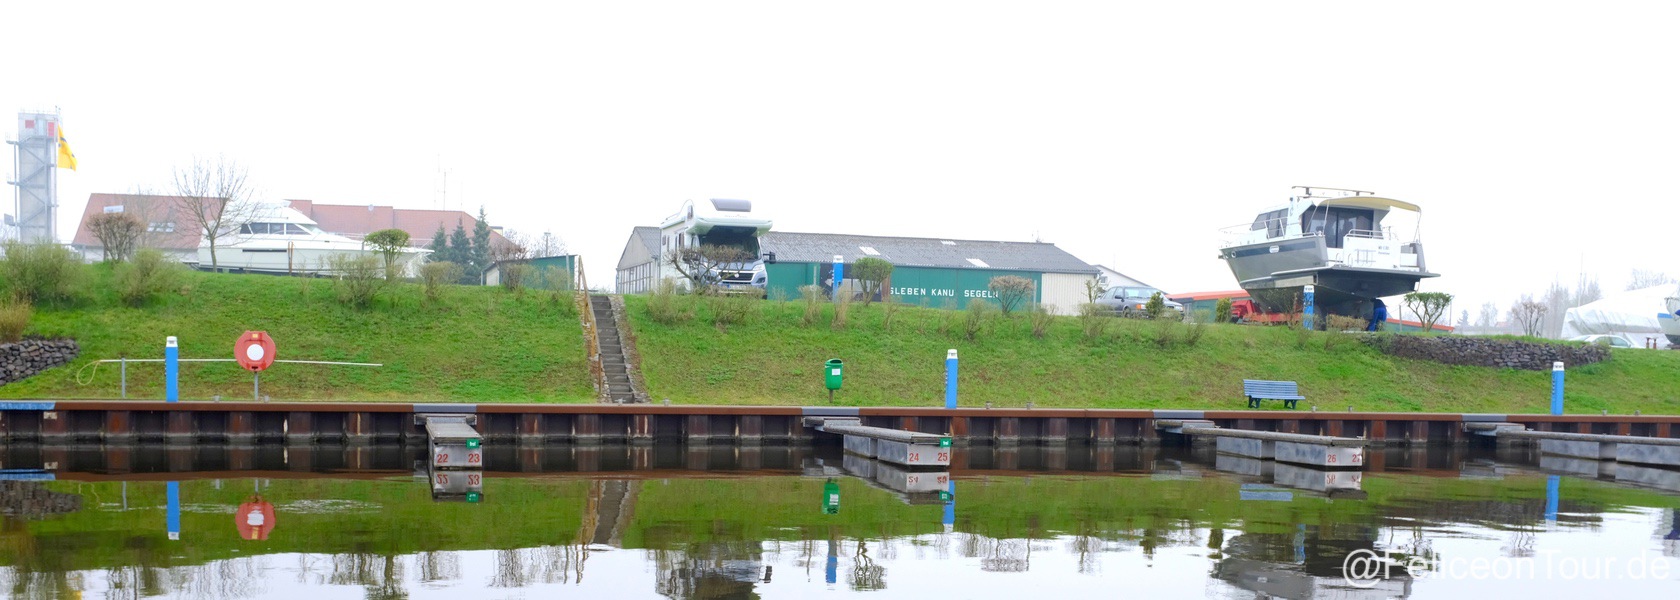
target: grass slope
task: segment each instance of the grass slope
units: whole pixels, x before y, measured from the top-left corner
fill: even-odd
[[[963,333],[963,312],[899,307],[889,329],[883,305],[851,306],[845,329],[832,329],[833,306],[823,306],[820,319],[805,327],[800,302],[758,302],[746,322],[721,330],[710,323],[711,305],[689,299],[696,318],[670,326],[653,322],[644,296],[625,298],[650,394],[677,402],[713,404],[809,405],[826,403],[821,364],[829,358],[845,359],[845,384],[835,402],[846,405],[943,406],[945,350],[955,347],[961,353],[961,406],[1019,407],[1030,401],[1041,407],[1242,409],[1242,378],[1298,380],[1309,404],[1328,410],[1536,413],[1549,411],[1550,373],[1447,365],[1394,358],[1365,346],[1349,335],[1232,325],[1207,325],[1198,343],[1185,342],[1190,326],[1115,318],[1101,340],[1086,340],[1075,317],[1058,317],[1042,340],[1033,336],[1027,317],[993,318],[972,342]],[[1611,361],[1571,369],[1567,379],[1566,410],[1574,413],[1680,413],[1680,352],[1616,350]]]
[[[280,359],[384,363],[378,368],[276,364],[262,375],[262,392],[276,400],[338,400],[592,402],[593,393],[579,320],[572,311],[566,317],[546,294],[529,293],[520,299],[498,288],[450,286],[438,304],[422,303],[419,286],[407,283],[389,291],[369,310],[356,310],[338,302],[330,281],[254,275],[186,273],[184,290],[135,309],[122,305],[111,291],[111,269],[95,265],[89,295],[70,307],[38,307],[27,334],[76,338],[83,354],[71,364],[0,388],[0,398],[118,398],[120,393],[118,364],[87,367],[94,359],[161,358],[166,336],[178,336],[181,358],[232,358],[234,341],[244,330],[265,330],[275,339]],[[253,378],[233,363],[182,363],[180,384],[182,399],[249,399]],[[128,398],[163,398],[163,366],[152,363],[128,365]]]

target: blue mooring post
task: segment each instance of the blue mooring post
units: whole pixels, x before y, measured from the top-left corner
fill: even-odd
[[[166,484],[166,519],[167,539],[172,540],[179,540],[181,529],[181,510],[179,482],[171,481]]]
[[[1555,522],[1557,519],[1559,502],[1560,482],[1560,477],[1556,475],[1548,476],[1547,487],[1547,494],[1544,517],[1545,520]]]
[[[1303,293],[1303,327],[1308,330],[1314,329],[1315,313],[1315,285],[1308,284],[1304,286]]]
[[[178,344],[176,336],[168,336],[166,340],[165,357],[166,383],[166,402],[178,402]]]
[[[843,255],[833,255],[832,269],[833,287],[832,285],[833,298],[837,303],[841,297],[844,271],[844,259]]]
[[[958,350],[949,348],[946,361],[946,385],[945,406],[948,410],[957,408],[958,362]]]
[[[942,522],[944,529],[947,533],[951,532],[954,527],[955,519],[955,480],[950,480],[947,487],[945,504]]]
[[[1565,380],[1565,370],[1563,361],[1553,362],[1552,385],[1552,392],[1551,415],[1563,415],[1563,399]]]

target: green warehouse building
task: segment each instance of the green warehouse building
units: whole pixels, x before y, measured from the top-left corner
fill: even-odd
[[[826,291],[832,289],[833,263],[838,255],[843,263],[844,288],[861,292],[861,287],[852,277],[854,262],[865,257],[879,258],[895,265],[889,281],[883,285],[883,292],[903,302],[937,308],[963,308],[974,298],[997,302],[988,288],[991,278],[1008,274],[1025,278],[1035,282],[1035,300],[1058,314],[1075,314],[1078,306],[1086,301],[1086,284],[1098,278],[1099,270],[1050,243],[987,241],[784,232],[771,231],[758,238],[767,276],[767,292],[770,298],[799,298],[801,286],[816,285]]]

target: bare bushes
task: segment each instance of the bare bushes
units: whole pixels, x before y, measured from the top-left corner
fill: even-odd
[[[0,343],[7,343],[16,342],[20,340],[32,317],[33,311],[31,306],[27,303],[15,300],[0,300]]]
[[[841,294],[836,297],[834,304],[834,318],[831,324],[831,328],[837,331],[846,329],[847,321],[852,303],[852,299],[850,294]]]
[[[970,341],[975,341],[984,328],[992,309],[990,304],[983,300],[977,298],[971,300],[967,308],[964,312],[962,323],[964,337]]]
[[[429,302],[436,302],[440,299],[445,286],[460,280],[463,275],[463,268],[458,264],[447,261],[428,262],[420,268],[420,276],[424,298]]]
[[[368,309],[388,283],[385,266],[379,256],[365,254],[361,255],[339,254],[329,258],[328,263],[332,272],[336,275],[334,282],[334,290],[339,300],[358,309]]]
[[[665,325],[673,325],[685,322],[693,318],[694,314],[692,303],[678,293],[675,280],[667,278],[660,281],[648,298],[647,305],[649,315],[655,322]]]
[[[1028,309],[1028,317],[1031,328],[1032,334],[1035,338],[1044,339],[1048,333],[1049,329],[1055,320],[1055,315],[1045,306],[1041,304],[1035,304]]]
[[[902,305],[897,297],[889,295],[885,297],[882,305],[883,325],[883,330],[888,332],[892,329],[894,318]]]
[[[70,301],[82,293],[87,273],[86,267],[68,248],[50,244],[27,244],[14,241],[4,244],[5,258],[0,264],[0,273],[7,291],[19,301],[33,305]]]
[[[180,290],[185,267],[157,249],[145,248],[135,253],[131,262],[119,265],[116,269],[115,274],[117,292],[122,301],[130,306],[140,306],[153,297],[163,294]]]
[[[807,327],[813,326],[820,317],[824,294],[819,286],[807,285],[799,288],[803,310],[802,315],[802,323]]]
[[[1090,342],[1095,342],[1103,337],[1112,319],[1111,312],[1107,307],[1093,302],[1080,305],[1079,310],[1079,319],[1083,336]]]
[[[709,301],[713,324],[721,332],[727,332],[729,325],[744,323],[752,313],[756,299],[750,296],[736,295],[712,296]]]

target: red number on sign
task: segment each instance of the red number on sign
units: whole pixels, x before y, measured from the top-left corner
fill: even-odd
[[[919,462],[919,453],[908,453],[908,462]]]
[[[481,476],[476,474],[468,475],[468,486],[476,486],[481,484]]]
[[[943,475],[936,478],[936,483],[942,485],[948,483],[948,477]]]
[[[466,461],[470,464],[476,464],[481,462],[481,454],[477,453],[469,453]]]
[[[949,453],[945,452],[941,452],[937,454],[937,461],[942,462],[949,462]]]
[[[441,453],[436,455],[435,460],[435,464],[440,464],[449,462],[449,455],[446,453]]]
[[[1333,463],[1337,462],[1337,457],[1332,454],[1327,456],[1327,462],[1329,463]]]
[[[1358,453],[1355,453],[1352,458],[1354,462],[1362,462],[1362,454]]]
[[[436,484],[440,486],[448,485],[448,481],[449,479],[447,474],[436,474]]]
[[[907,478],[907,484],[914,485],[919,483],[919,475],[912,475]]]

